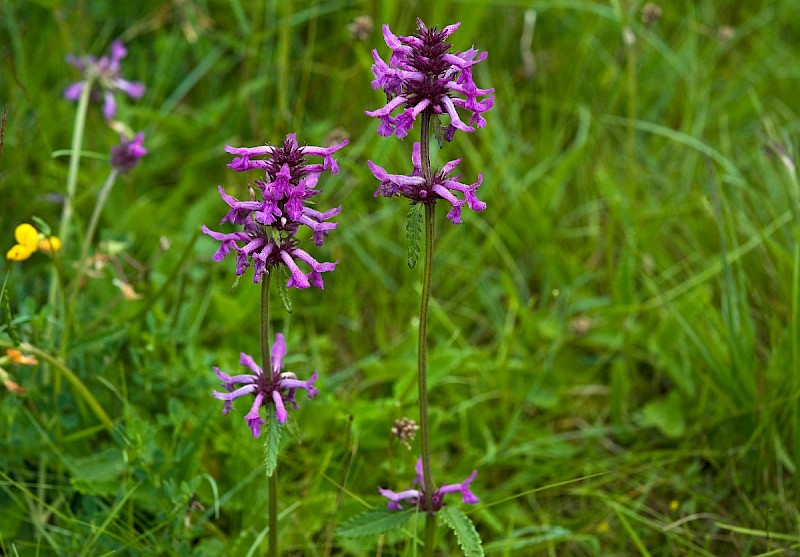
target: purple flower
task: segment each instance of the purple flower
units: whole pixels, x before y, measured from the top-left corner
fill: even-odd
[[[143,133],[138,133],[132,140],[128,140],[124,135],[120,135],[120,144],[111,148],[111,164],[113,168],[123,173],[127,172],[134,168],[142,157],[148,153],[148,150],[143,147],[143,143],[144,137]]]
[[[279,423],[284,424],[288,416],[286,405],[291,404],[294,409],[298,408],[295,398],[297,389],[305,389],[310,400],[319,392],[314,386],[319,374],[315,371],[308,381],[299,381],[293,372],[281,372],[286,349],[284,336],[277,332],[275,342],[272,346],[270,359],[271,367],[270,373],[266,374],[255,362],[252,357],[244,353],[240,354],[240,363],[249,369],[251,374],[231,376],[221,371],[216,367],[212,367],[226,392],[213,391],[213,397],[224,401],[223,415],[227,415],[232,407],[232,400],[250,394],[254,394],[254,400],[250,410],[244,417],[255,438],[260,435],[260,426],[264,424],[259,412],[261,406],[269,406],[271,401],[275,408],[276,417]]]
[[[417,507],[423,505],[425,501],[422,459],[418,459],[416,466],[416,476],[413,483],[419,485],[419,489],[411,489],[399,492],[378,488],[380,494],[389,499],[386,507],[391,510],[400,510],[403,508],[400,503],[404,501],[406,503]],[[468,478],[459,484],[445,484],[436,490],[431,499],[432,511],[437,511],[443,507],[443,497],[448,493],[461,492],[463,501],[466,505],[476,503],[479,501],[469,488],[470,483],[474,480],[477,475],[477,470],[474,470]]]
[[[482,182],[482,174],[478,173],[478,181],[471,185],[466,185],[459,182],[461,175],[450,176],[462,159],[450,161],[432,175],[431,183],[427,183],[422,174],[420,148],[420,144],[416,141],[413,146],[412,157],[413,170],[410,175],[402,175],[390,174],[383,168],[368,160],[368,165],[374,176],[382,182],[375,194],[376,198],[379,194],[388,197],[402,196],[410,199],[414,203],[434,204],[439,197],[450,203],[452,208],[446,216],[455,224],[461,223],[461,211],[464,204],[474,211],[481,211],[486,208],[486,204],[477,198],[475,192]],[[463,194],[462,198],[456,197],[456,193]]]
[[[387,98],[387,104],[382,108],[364,113],[381,119],[378,133],[382,136],[396,135],[401,138],[407,135],[417,117],[425,111],[437,114],[447,113],[451,122],[444,129],[445,140],[451,141],[456,130],[471,132],[486,125],[482,114],[492,108],[494,102],[493,89],[478,89],[473,80],[472,67],[487,58],[487,52],[480,53],[473,48],[463,52],[449,53],[451,45],[444,41],[459,28],[460,23],[449,25],[440,31],[435,28],[428,29],[421,20],[417,19],[418,32],[413,36],[398,37],[391,32],[388,25],[383,25],[384,38],[392,53],[387,65],[376,50],[372,51],[375,64],[371,67],[375,78],[372,83],[374,89],[383,89]],[[460,118],[458,108],[471,113],[468,125]],[[391,115],[399,108],[405,109],[396,116]]]
[[[306,288],[312,285],[320,289],[324,287],[321,273],[333,270],[338,261],[320,263],[300,247],[297,233],[300,225],[312,230],[312,242],[321,247],[326,235],[338,225],[328,220],[340,214],[341,206],[322,212],[308,206],[310,198],[322,191],[316,188],[322,171],[338,172],[338,165],[331,155],[347,144],[347,140],[328,148],[308,146],[299,147],[294,134],[289,134],[281,147],[268,145],[250,148],[225,147],[227,152],[237,155],[228,166],[240,172],[255,170],[264,175],[266,180],[253,180],[257,187],[251,188],[251,199],[243,201],[229,195],[219,186],[220,195],[230,209],[220,222],[227,222],[244,227],[241,231],[229,233],[214,232],[203,225],[203,232],[222,243],[213,258],[220,262],[231,250],[237,253],[236,275],[242,275],[252,263],[256,283],[274,267],[284,266],[291,272],[286,287]],[[323,157],[323,163],[306,164],[306,155]],[[299,264],[310,268],[310,272],[304,272]]]
[[[120,41],[114,41],[111,46],[111,56],[103,56],[99,59],[89,55],[83,57],[67,56],[67,61],[82,72],[84,79],[72,84],[65,90],[64,95],[68,100],[78,100],[87,83],[91,80],[92,88],[90,98],[94,101],[99,101],[102,96],[104,102],[103,109],[104,118],[111,120],[116,112],[116,102],[113,94],[120,90],[136,100],[145,93],[145,85],[139,82],[133,82],[123,79],[120,74],[120,60],[126,56],[127,50]]]

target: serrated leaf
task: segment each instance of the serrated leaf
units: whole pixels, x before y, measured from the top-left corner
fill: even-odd
[[[379,534],[404,527],[416,510],[412,508],[396,511],[383,508],[371,510],[349,520],[337,528],[336,533],[342,537],[356,537],[371,536]]]
[[[471,520],[459,508],[451,506],[445,506],[438,514],[444,523],[453,530],[460,546],[466,557],[484,557],[484,552],[480,537]]]
[[[45,236],[50,236],[52,232],[50,227],[44,220],[37,216],[33,215],[31,219],[35,224],[37,229]]]
[[[280,298],[282,302],[283,306],[287,313],[291,314],[293,309],[292,301],[288,287],[286,285],[290,276],[290,272],[287,267],[281,265],[282,274],[284,280],[279,281],[278,288]]]
[[[266,425],[267,428],[265,446],[265,459],[264,463],[267,477],[271,477],[274,473],[277,467],[278,458],[279,454],[281,427],[275,415],[274,411],[270,411],[268,406],[268,417]]]
[[[407,260],[409,268],[413,269],[418,261],[420,250],[421,231],[423,220],[423,204],[418,203],[410,206],[407,216],[406,233],[408,248],[407,252],[408,256]]]

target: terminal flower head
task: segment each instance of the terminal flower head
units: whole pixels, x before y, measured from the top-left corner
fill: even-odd
[[[413,483],[419,486],[419,489],[411,489],[399,492],[378,488],[380,494],[388,499],[387,508],[391,510],[402,510],[401,502],[418,507],[424,505],[425,499],[422,459],[418,459],[416,466],[416,476]],[[431,499],[432,508],[424,510],[438,511],[443,507],[443,496],[449,493],[460,492],[464,503],[469,504],[477,503],[479,500],[469,488],[470,483],[477,477],[477,470],[474,470],[470,476],[459,484],[445,484],[436,490]]]
[[[213,258],[218,262],[232,251],[237,255],[236,274],[240,276],[252,265],[256,284],[273,268],[284,265],[290,274],[286,287],[307,288],[312,285],[318,288],[324,288],[321,273],[333,270],[338,262],[319,262],[300,247],[300,240],[297,235],[300,225],[312,230],[312,242],[321,247],[325,238],[338,224],[328,221],[339,214],[341,207],[320,212],[311,206],[310,198],[321,192],[316,186],[323,171],[338,172],[338,166],[332,155],[347,144],[347,140],[328,148],[298,145],[295,134],[289,134],[282,146],[266,145],[252,148],[226,147],[227,152],[237,155],[228,166],[239,172],[256,170],[265,180],[254,180],[255,186],[250,188],[250,200],[240,200],[228,194],[219,186],[220,195],[230,209],[219,224],[227,222],[243,228],[231,233],[216,232],[203,225],[203,232],[221,243]],[[306,164],[305,156],[323,156],[323,163]],[[304,273],[300,265],[311,269]]]
[[[148,153],[147,149],[143,147],[144,133],[139,133],[133,139],[129,140],[122,134],[120,136],[120,144],[111,148],[111,154],[110,161],[113,168],[122,173],[125,173],[131,170],[138,164],[139,160]]]
[[[145,85],[139,82],[128,81],[121,76],[120,60],[127,56],[127,50],[120,41],[114,41],[111,46],[110,56],[103,56],[98,59],[90,55],[79,57],[71,55],[67,56],[67,61],[82,73],[83,79],[70,85],[64,92],[65,98],[73,101],[78,100],[87,85],[91,86],[90,99],[96,101],[103,100],[103,115],[108,121],[116,115],[116,102],[114,94],[119,91],[126,93],[130,98],[139,99],[145,92]]]
[[[471,132],[486,125],[483,113],[492,108],[494,102],[493,89],[479,89],[474,82],[471,68],[487,58],[487,53],[472,48],[462,52],[450,52],[451,45],[445,41],[459,28],[460,23],[449,25],[440,30],[426,27],[422,20],[417,19],[418,32],[411,36],[395,36],[387,24],[383,25],[384,40],[392,52],[387,64],[374,49],[372,52],[375,64],[371,67],[375,78],[372,82],[373,89],[381,89],[386,93],[387,103],[383,108],[364,112],[369,116],[380,118],[381,122],[377,132],[383,136],[395,135],[401,138],[407,135],[417,117],[425,111],[438,115],[447,113],[450,123],[444,127],[444,139],[451,142],[456,130]],[[471,115],[467,124],[459,114],[459,109]],[[403,109],[400,113],[393,117],[394,111]]]
[[[47,253],[58,252],[61,248],[61,242],[59,238],[55,236],[48,237],[36,230],[34,226],[28,223],[24,223],[17,226],[15,230],[15,239],[17,243],[6,253],[6,259],[14,261],[22,261],[28,259],[34,252],[39,251]]]
[[[232,400],[251,394],[255,397],[250,410],[244,418],[251,430],[254,437],[259,437],[264,422],[259,413],[261,406],[274,408],[278,422],[284,424],[288,416],[286,405],[298,408],[295,397],[297,389],[305,390],[309,399],[317,395],[318,391],[314,384],[318,377],[316,370],[307,381],[298,380],[293,372],[283,372],[283,359],[286,353],[286,346],[283,334],[278,333],[271,349],[270,370],[263,370],[257,365],[252,357],[244,353],[240,354],[240,363],[249,369],[250,373],[232,376],[212,367],[226,392],[213,391],[213,397],[224,401],[223,415],[227,415],[232,408]]]
[[[478,182],[468,185],[459,182],[461,175],[451,176],[461,159],[450,161],[433,174],[429,184],[423,176],[421,165],[420,143],[415,142],[413,146],[412,155],[413,170],[409,175],[402,175],[390,174],[383,168],[368,160],[368,165],[374,176],[382,182],[375,194],[376,198],[379,194],[386,197],[406,197],[414,203],[434,204],[437,199],[445,199],[452,207],[446,216],[455,224],[461,223],[461,210],[465,204],[474,211],[481,211],[486,208],[486,204],[478,199],[475,192],[482,182],[482,174],[478,173]],[[455,195],[459,193],[462,197]]]

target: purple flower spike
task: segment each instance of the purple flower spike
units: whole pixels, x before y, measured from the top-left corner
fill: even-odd
[[[240,354],[240,363],[248,369],[250,373],[235,376],[231,376],[214,367],[212,367],[226,392],[213,391],[213,396],[218,399],[224,401],[223,415],[227,415],[231,409],[233,400],[246,395],[253,394],[254,398],[251,408],[244,418],[254,437],[259,437],[264,422],[259,413],[261,406],[269,406],[270,402],[274,405],[277,421],[283,425],[288,417],[287,404],[296,409],[295,393],[299,389],[305,390],[309,399],[317,395],[318,391],[314,384],[318,377],[316,370],[308,381],[297,380],[293,372],[282,372],[286,348],[284,337],[278,332],[271,350],[271,369],[266,375],[252,357],[244,353]]]
[[[373,49],[373,89],[383,89],[388,102],[384,107],[364,113],[382,120],[377,132],[382,136],[396,135],[399,139],[407,135],[419,115],[426,111],[437,115],[447,113],[450,123],[444,128],[446,141],[451,141],[456,130],[470,132],[487,124],[482,114],[492,108],[494,100],[493,89],[480,89],[475,85],[472,75],[472,67],[487,58],[487,52],[479,53],[473,48],[463,52],[450,52],[451,45],[445,40],[458,29],[460,23],[447,26],[439,32],[435,27],[428,29],[421,20],[417,19],[418,32],[414,35],[397,37],[391,32],[388,25],[383,25],[384,40],[392,52],[388,64]],[[458,109],[471,113],[468,124],[461,119]],[[401,108],[402,112],[396,116],[391,115]]]
[[[149,152],[143,147],[144,133],[138,133],[132,140],[128,140],[125,136],[120,135],[120,144],[111,148],[111,166],[123,174],[131,170],[137,165],[139,160]]]
[[[68,86],[64,93],[66,99],[74,101],[80,97],[88,81],[92,80],[92,89],[90,93],[90,99],[94,101],[103,100],[103,114],[107,120],[113,119],[116,113],[116,100],[114,94],[120,91],[135,99],[139,98],[144,94],[146,87],[142,83],[125,80],[120,74],[120,61],[128,54],[122,42],[114,41],[111,46],[111,54],[98,59],[89,55],[83,57],[67,56],[67,61],[78,69],[83,75],[84,79]]]
[[[425,502],[424,481],[422,466],[422,460],[418,459],[415,469],[416,473],[414,484],[419,485],[419,489],[411,489],[399,492],[378,488],[380,494],[388,499],[387,508],[391,510],[399,510],[403,509],[401,502],[418,507],[422,506]],[[459,484],[445,484],[436,490],[431,499],[432,511],[439,511],[443,505],[443,497],[448,493],[461,492],[463,503],[472,504],[480,501],[468,487],[478,474],[476,469],[468,478]]]
[[[322,191],[316,188],[321,174],[326,170],[335,173],[339,169],[332,155],[347,144],[347,140],[328,148],[308,146],[299,147],[295,134],[288,134],[283,144],[279,146],[236,147],[226,146],[225,151],[236,156],[228,166],[239,172],[254,170],[264,175],[265,180],[254,180],[255,187],[251,188],[251,200],[240,201],[219,187],[220,195],[230,209],[220,222],[243,226],[243,231],[230,234],[215,232],[204,226],[202,231],[222,243],[213,260],[219,261],[232,251],[237,253],[236,274],[241,275],[252,265],[254,273],[254,282],[258,282],[275,267],[283,266],[290,271],[287,287],[304,289],[312,286],[324,288],[321,272],[332,271],[338,262],[320,263],[299,247],[298,229],[303,225],[313,232],[312,241],[320,247],[325,237],[338,225],[328,220],[339,214],[341,207],[322,212],[308,206],[310,198]],[[323,156],[323,163],[306,164],[305,156]],[[311,267],[311,272],[303,271],[301,265]]]
[[[470,186],[459,182],[461,175],[450,176],[462,159],[451,160],[439,170],[433,173],[431,183],[427,183],[422,175],[420,152],[420,143],[414,142],[412,157],[413,171],[408,175],[401,175],[389,174],[386,170],[369,160],[368,165],[373,174],[381,183],[374,196],[381,195],[385,197],[406,197],[414,203],[434,204],[437,199],[443,199],[451,204],[452,208],[446,216],[455,224],[461,223],[461,209],[466,204],[472,211],[481,211],[486,208],[486,204],[478,199],[475,192],[482,182],[482,175],[478,174],[478,181]],[[461,198],[457,197],[456,192],[464,196]]]

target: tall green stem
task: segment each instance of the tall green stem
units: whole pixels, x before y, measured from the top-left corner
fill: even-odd
[[[71,151],[65,197],[58,232],[58,236],[63,246],[68,248],[70,244],[69,234],[71,222],[74,210],[74,202],[77,186],[77,180],[88,105],[93,84],[93,78],[88,75],[78,101],[71,144]],[[53,335],[56,319],[56,300],[61,282],[54,268],[51,278],[48,295],[48,305],[52,314],[45,331],[45,342],[49,344],[54,341]],[[61,378],[59,373],[54,376],[54,390],[56,397],[59,393],[61,386]],[[69,325],[65,322],[61,324],[65,329]],[[63,312],[64,316],[68,313],[64,307]],[[67,305],[66,294],[63,304]],[[66,355],[62,353],[62,358]]]
[[[77,297],[85,272],[88,257],[100,216],[114,184],[119,173],[113,168],[100,190],[90,221],[83,239],[79,259],[78,271],[71,283],[65,305],[60,352],[62,358],[66,358],[67,347],[74,316]]]
[[[86,117],[90,95],[93,85],[93,80],[90,75],[86,80],[79,99],[72,138],[71,151],[67,182],[67,191],[62,212],[59,230],[59,237],[64,245],[68,244],[71,221],[74,210],[73,206],[77,187],[77,181]]]
[[[100,190],[82,245],[80,256],[80,260],[81,270],[91,247],[101,213],[108,198],[111,190],[119,174],[117,168],[113,168]],[[79,270],[79,279],[81,274]]]
[[[266,275],[266,278],[262,278],[261,299],[260,333],[261,367],[264,373],[271,373],[270,356],[270,295],[271,273]],[[278,530],[277,526],[278,518],[277,491],[278,493],[277,469],[269,476],[268,509],[269,541],[269,557],[278,557]],[[272,421],[271,425],[277,427],[277,423]],[[264,437],[268,443],[269,436]]]
[[[424,556],[433,556],[435,542],[435,516],[432,508],[431,499],[434,492],[434,483],[432,479],[428,411],[427,370],[427,337],[429,304],[431,285],[434,239],[435,212],[433,204],[425,204],[425,254],[423,270],[423,279],[419,320],[418,353],[418,390],[424,490],[425,498],[424,507],[427,511],[426,516]],[[429,185],[432,180],[432,175],[430,159],[430,112],[424,111],[421,120],[421,161],[423,176]]]

